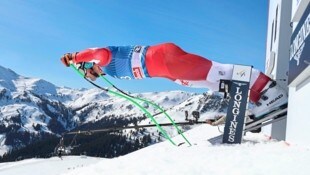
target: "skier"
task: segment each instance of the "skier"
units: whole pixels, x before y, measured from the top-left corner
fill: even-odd
[[[105,73],[113,77],[123,79],[140,79],[152,77],[162,77],[167,78],[181,85],[192,87],[203,87],[213,91],[218,91],[220,80],[232,80],[233,64],[223,64],[209,60],[201,56],[185,52],[178,46],[172,43],[164,43],[152,46],[110,46],[103,48],[92,48],[79,52],[65,54],[60,60],[66,65],[75,64],[80,70],[84,71],[85,75],[92,80],[95,81],[98,76]],[[252,109],[252,113],[257,116],[271,109],[287,102],[287,96],[285,91],[279,87],[277,83],[260,71],[253,69],[252,71],[250,85],[250,100],[257,105]],[[101,67],[105,68],[103,73]]]

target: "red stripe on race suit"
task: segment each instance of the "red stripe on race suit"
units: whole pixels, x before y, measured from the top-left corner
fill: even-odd
[[[260,72],[259,76],[255,82],[254,83],[250,90],[250,100],[255,103],[259,101],[261,95],[260,95],[262,91],[267,84],[271,79],[267,76],[264,74]]]

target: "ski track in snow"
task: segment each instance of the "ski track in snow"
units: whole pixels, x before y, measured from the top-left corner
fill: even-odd
[[[186,143],[178,147],[173,146],[168,141],[153,145],[127,155],[112,159],[84,158],[78,157],[65,157],[62,161],[58,158],[45,159],[32,159],[19,162],[0,164],[0,174],[7,175],[15,174],[30,175],[42,174],[47,175],[83,175],[87,174],[94,175],[110,174],[149,175],[171,175],[175,174],[182,175],[225,175],[279,175],[309,175],[307,168],[310,162],[310,152],[309,148],[295,145],[288,146],[285,142],[272,140],[262,134],[256,134],[248,133],[244,138],[244,142],[240,145],[212,145],[206,140],[220,134],[217,128],[205,125],[201,125],[185,133],[194,146],[189,147]],[[179,143],[183,142],[182,137],[178,136],[172,139]]]

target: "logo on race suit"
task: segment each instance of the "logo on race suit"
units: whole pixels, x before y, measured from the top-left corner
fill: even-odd
[[[140,67],[134,67],[133,70],[134,77],[137,79],[142,79],[143,77],[142,72]]]
[[[246,75],[246,71],[244,70],[241,71],[236,74],[240,76],[240,77],[244,77]]]
[[[189,81],[181,80],[181,84],[185,86],[189,86]]]
[[[224,71],[220,71],[218,72],[220,76],[224,76],[225,74],[225,72]]]
[[[140,53],[142,48],[141,46],[135,46],[134,51],[135,52]]]

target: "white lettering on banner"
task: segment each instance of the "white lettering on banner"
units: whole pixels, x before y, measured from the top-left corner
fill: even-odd
[[[304,48],[306,38],[309,36],[310,32],[310,12],[305,21],[301,27],[298,33],[294,39],[290,47],[290,60],[294,59],[295,60],[297,61],[297,66],[299,65],[300,61],[299,62],[301,54]]]
[[[131,64],[132,68],[132,72],[135,78],[137,79],[141,79],[146,77],[143,70],[142,63],[143,51],[145,48],[145,46],[135,46],[134,50],[132,54]]]
[[[240,87],[236,87],[237,89],[236,88],[236,93],[234,97],[232,113],[234,117],[235,118],[231,121],[229,129],[229,139],[228,137],[229,142],[234,142],[235,138],[236,130],[238,124],[237,119],[238,116],[240,112],[240,106],[242,98],[242,91],[240,91]]]

